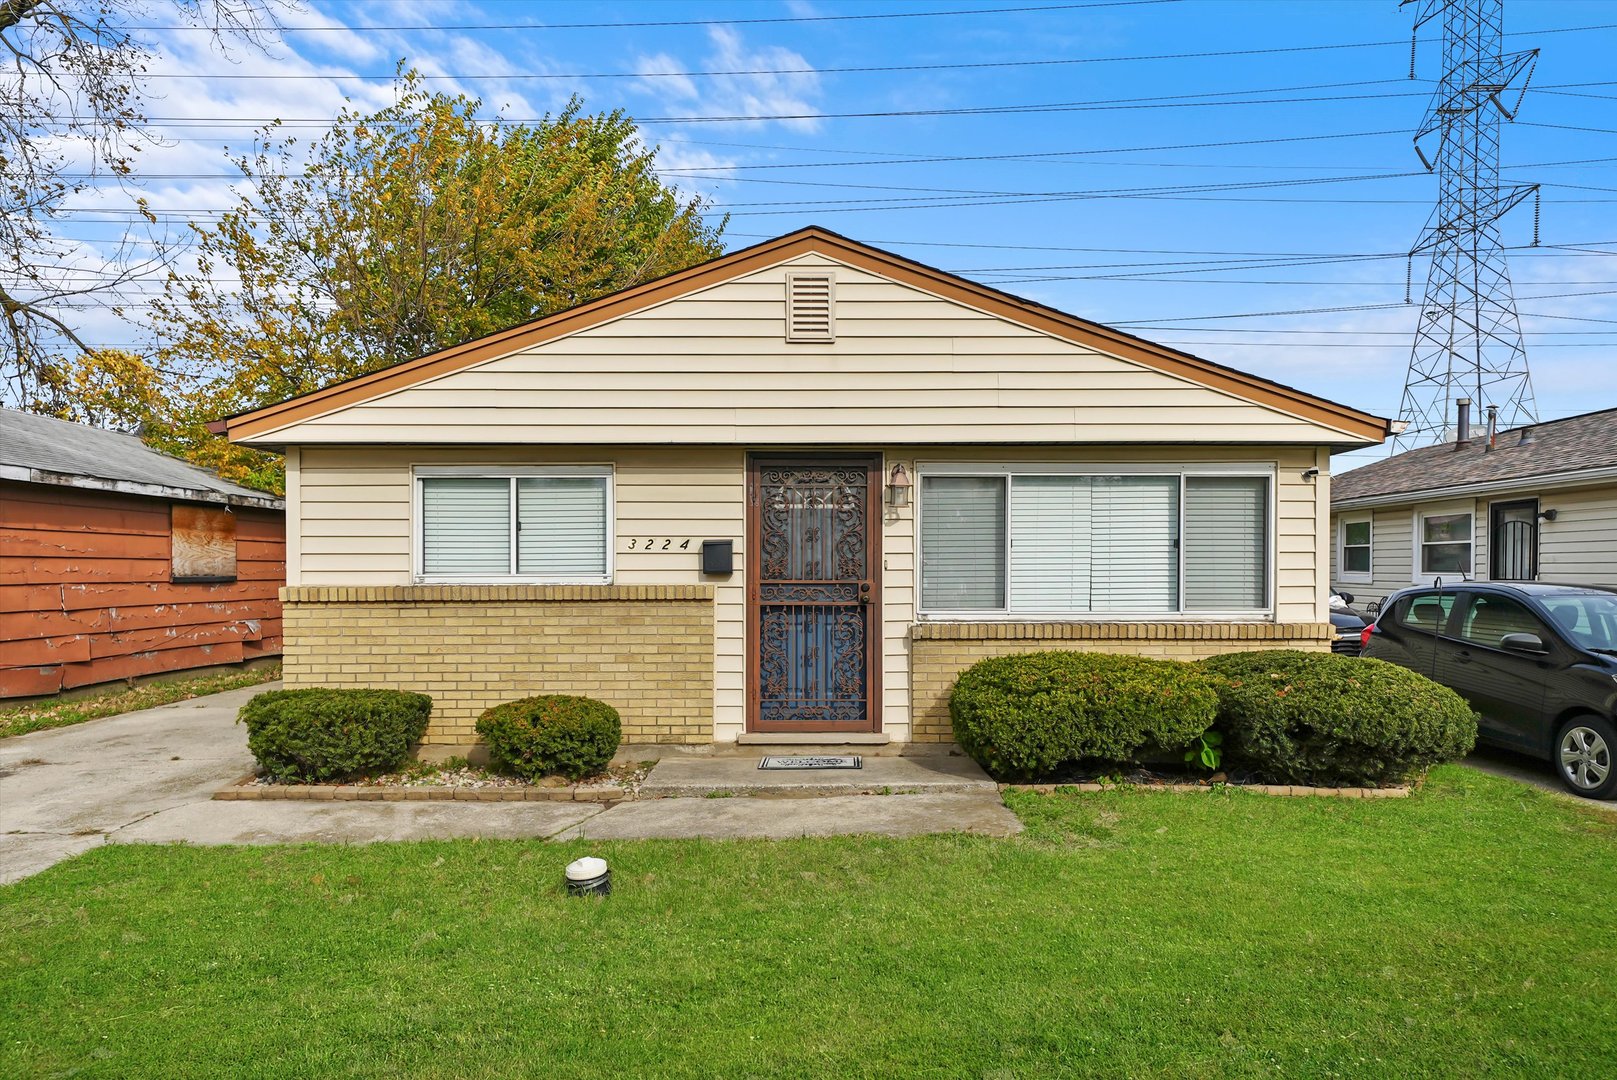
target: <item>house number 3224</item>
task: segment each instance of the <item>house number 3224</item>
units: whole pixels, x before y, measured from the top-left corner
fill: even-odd
[[[688,539],[681,540],[668,538],[636,538],[628,538],[627,545],[628,550],[661,551],[682,550],[689,550],[692,541]]]

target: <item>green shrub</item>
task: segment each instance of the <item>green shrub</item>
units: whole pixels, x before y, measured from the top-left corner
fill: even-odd
[[[1477,732],[1475,713],[1460,695],[1413,671],[1383,661],[1289,650],[1229,654],[1200,661],[1201,666],[1219,679],[1219,727],[1226,733],[1229,752],[1277,782],[1331,786],[1397,783],[1436,764],[1462,758],[1474,745]]]
[[[1143,751],[1181,751],[1212,726],[1218,699],[1213,680],[1192,665],[1132,656],[1063,651],[1053,651],[991,658],[978,662],[960,675],[949,701],[954,734],[961,748],[996,776],[1021,779],[1045,775],[1062,765],[1083,759],[1120,764],[1136,761]]]
[[[248,729],[248,746],[267,775],[279,781],[318,782],[367,772],[397,769],[426,731],[433,699],[423,694],[381,689],[309,689],[269,691],[252,698],[240,711],[238,718]]]
[[[558,774],[576,780],[601,772],[616,752],[621,740],[620,716],[615,709],[601,701],[585,697],[562,695],[535,696],[506,703],[487,709],[477,721],[476,731],[488,744],[491,762],[496,768],[530,780],[549,774]]]

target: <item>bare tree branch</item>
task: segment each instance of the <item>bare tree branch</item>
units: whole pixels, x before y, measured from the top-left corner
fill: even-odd
[[[149,12],[149,0],[0,0],[0,324],[0,403],[59,410],[60,381],[51,375],[65,357],[88,351],[76,314],[87,306],[64,304],[64,300],[88,295],[116,308],[120,286],[169,263],[168,236],[127,232],[112,251],[98,251],[102,280],[87,289],[77,284],[97,271],[87,245],[64,231],[62,211],[73,196],[99,184],[127,185],[135,177],[138,152],[154,139],[144,126],[144,75],[156,49],[130,29]],[[276,16],[297,0],[166,0],[183,22],[210,30],[221,48],[264,49],[279,31]],[[156,221],[136,200],[148,227]]]

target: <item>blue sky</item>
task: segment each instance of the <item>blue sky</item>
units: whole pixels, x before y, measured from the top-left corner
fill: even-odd
[[[171,141],[142,154],[149,203],[180,218],[229,204],[223,146],[245,147],[255,120],[279,117],[317,128],[348,98],[368,107],[388,101],[398,60],[512,118],[537,117],[579,94],[590,111],[621,108],[640,119],[668,180],[713,199],[733,249],[813,222],[1036,300],[1384,415],[1396,415],[1418,304],[1405,306],[1405,257],[1429,215],[1436,188],[1410,147],[1440,66],[1435,27],[1425,30],[1409,80],[1411,13],[1392,0],[1313,2],[1198,0],[1072,4],[952,2],[483,3],[318,3],[285,19],[292,27],[269,56],[217,53],[199,33],[152,29],[160,50],[150,109]],[[1540,248],[1532,249],[1532,205],[1517,209],[1505,223],[1541,420],[1617,404],[1617,184],[1617,9],[1599,0],[1508,0],[1506,48],[1541,48],[1534,89],[1504,136],[1505,178],[1544,183]],[[117,228],[82,214],[68,227],[105,242]],[[94,331],[109,343],[140,336],[106,315]],[[82,196],[79,207],[111,206],[121,195]],[[1415,263],[1416,302],[1426,268]]]

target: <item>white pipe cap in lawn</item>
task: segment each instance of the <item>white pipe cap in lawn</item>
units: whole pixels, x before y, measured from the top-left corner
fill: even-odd
[[[567,892],[571,895],[609,895],[611,891],[610,870],[605,860],[597,857],[583,857],[568,864],[565,872]]]

